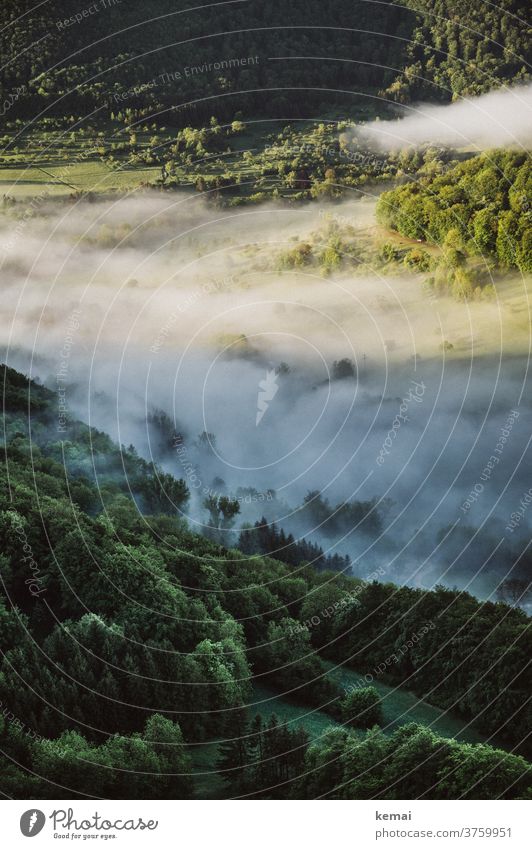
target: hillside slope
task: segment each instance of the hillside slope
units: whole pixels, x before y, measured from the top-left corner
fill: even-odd
[[[111,460],[105,493],[99,492],[80,462],[69,469],[52,457],[57,452],[49,436],[57,401],[52,393],[3,367],[4,413],[7,429],[0,509],[1,568],[3,589],[0,624],[3,659],[0,669],[1,733],[6,760],[2,790],[12,796],[80,795],[180,797],[194,792],[183,777],[191,769],[186,747],[210,740],[241,739],[247,735],[253,681],[273,688],[287,698],[345,719],[341,688],[328,673],[324,660],[375,670],[386,657],[397,656],[386,677],[448,710],[476,718],[483,733],[505,738],[524,752],[529,720],[527,702],[528,617],[504,604],[480,603],[465,593],[440,588],[429,592],[316,571],[303,562],[291,568],[273,559],[228,550],[194,534],[171,512],[142,515],[113,470],[113,446],[98,439],[97,457]],[[400,777],[405,749],[416,764],[429,742],[440,753],[433,767],[418,778],[438,799],[470,791],[491,798],[494,779],[486,761],[495,768],[500,793],[518,797],[526,792],[527,766],[523,759],[488,747],[446,742],[418,726],[397,730],[390,753],[403,752],[393,768]],[[257,746],[272,746],[273,768],[260,773],[244,765],[227,792],[237,793],[242,781],[268,797],[270,784],[284,776],[291,786],[279,792],[310,797],[316,790],[299,777],[317,755],[302,729],[289,730],[272,717],[267,728],[256,722],[249,747],[224,747],[225,765],[245,756],[253,765]],[[373,791],[358,781],[351,732],[341,731],[342,776],[349,776],[347,796],[360,797]],[[365,739],[368,758],[376,758],[385,743],[378,734]],[[323,772],[321,792],[333,792],[336,779]],[[322,758],[334,742],[328,739],[319,744]],[[465,759],[469,767],[456,777],[456,766]],[[31,440],[26,424],[28,408],[32,422]],[[390,772],[381,774],[385,794]]]
[[[524,22],[526,9],[524,0],[503,0],[502,4],[467,3],[462,0],[409,0],[403,5],[370,3],[361,0],[294,0],[290,3],[233,0],[191,10],[191,3],[154,0],[149,4],[134,0],[126,5],[116,0],[105,0],[76,10],[68,0],[56,0],[35,6],[30,0],[5,0],[0,11],[0,51],[7,58],[0,80],[0,99],[7,102],[11,118],[41,115],[107,117],[117,106],[161,112],[160,121],[174,124],[215,115],[220,119],[231,119],[237,111],[281,118],[323,114],[323,109],[352,107],[354,92],[384,93],[387,98],[404,102],[420,97],[439,100],[486,91],[500,84],[525,78],[529,71],[530,30]],[[292,89],[305,89],[304,96],[293,97]],[[198,100],[193,107],[174,108]]]

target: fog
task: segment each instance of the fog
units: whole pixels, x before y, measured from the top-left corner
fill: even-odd
[[[528,487],[530,408],[528,288],[518,274],[496,282],[496,300],[469,304],[426,295],[420,275],[380,270],[368,263],[377,236],[372,224],[375,198],[294,209],[262,206],[235,212],[206,207],[198,196],[144,194],[140,197],[88,204],[44,203],[14,232],[14,222],[4,217],[0,234],[4,296],[0,307],[4,361],[55,388],[63,385],[69,414],[92,424],[188,482],[192,494],[186,513],[192,529],[202,531],[206,523],[205,492],[236,494],[237,488],[254,488],[256,500],[244,501],[236,525],[266,517],[280,526],[352,558],[354,572],[364,577],[381,565],[386,579],[422,586],[457,585],[488,596],[505,576],[520,577],[528,564],[519,555],[529,534],[531,515],[525,514],[515,529],[507,527]],[[335,221],[350,234],[359,251],[359,263],[324,276],[317,264],[280,271],[280,255],[306,242],[319,254]],[[318,489],[329,504],[376,499],[374,510],[381,522],[379,530],[348,526],[333,539],[313,510],[297,511],[307,493]],[[168,433],[153,425],[153,413],[163,410],[171,419]],[[343,375],[334,362],[350,359],[354,373]],[[184,437],[180,454],[170,445],[173,431]],[[236,543],[235,531],[227,533],[227,545]],[[216,437],[198,442],[203,431]]]
[[[475,98],[463,98],[449,105],[434,105],[422,103],[414,106],[404,107],[404,116],[391,120],[370,122],[357,129],[356,134],[380,150],[392,150],[425,143],[480,150],[496,147],[524,147],[529,150],[532,140],[532,84],[500,89]]]

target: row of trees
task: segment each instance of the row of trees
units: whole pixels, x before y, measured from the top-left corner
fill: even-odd
[[[349,556],[342,556],[338,554],[329,554],[325,555],[321,546],[303,539],[296,540],[291,533],[286,534],[282,528],[278,529],[275,523],[270,523],[263,517],[252,526],[245,526],[241,531],[238,542],[238,549],[247,554],[261,554],[270,555],[291,566],[296,566],[304,562],[309,563],[317,570],[323,570],[343,572],[349,570],[350,562]]]
[[[222,745],[218,768],[231,796],[245,796],[257,798],[403,799],[407,798],[466,799],[529,798],[531,769],[523,758],[480,744],[470,745],[442,738],[427,728],[416,724],[405,725],[390,735],[386,735],[376,727],[362,734],[339,727],[331,727],[310,744],[303,728],[282,724],[274,714],[265,726],[259,716],[249,725],[243,721],[238,726],[238,736]]]
[[[0,717],[0,738],[5,756],[1,782],[2,792],[13,798],[57,798],[63,797],[86,798],[88,792],[102,798],[190,798],[194,790],[190,757],[187,752],[179,725],[155,713],[147,721],[143,731],[129,736],[115,734],[100,744],[90,742],[78,731],[66,731],[54,740],[34,738],[23,725],[13,721],[7,722]]]
[[[303,773],[299,781],[294,782],[292,792],[295,798],[379,799],[431,798],[436,799],[473,799],[528,798],[530,791],[530,767],[523,758],[483,745],[472,745],[442,738],[426,727],[409,723],[388,736],[376,728],[359,737],[339,728],[331,730],[310,746],[306,754]]]

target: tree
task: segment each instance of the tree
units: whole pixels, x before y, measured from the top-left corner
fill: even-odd
[[[356,689],[351,691],[341,700],[340,705],[341,714],[343,722],[351,726],[365,728],[382,724],[383,718],[381,700],[377,690],[373,687],[364,687],[366,688]]]
[[[194,442],[194,446],[198,449],[202,451],[208,452],[212,452],[216,445],[216,438],[214,434],[206,431],[202,431]]]
[[[295,783],[291,794],[293,798],[304,799],[313,799],[318,798],[325,794],[334,794],[335,790],[344,783],[345,761],[344,757],[348,741],[351,735],[345,728],[327,728],[317,741],[309,746],[306,753],[303,766]]]
[[[218,540],[223,542],[227,535],[223,533],[230,530],[234,525],[236,518],[240,511],[240,504],[238,500],[224,495],[219,496],[215,495],[210,495],[203,501],[203,506],[208,510],[210,527],[208,529],[213,537]]]
[[[377,207],[377,220],[383,225],[397,230],[404,235],[419,240],[427,238],[442,245],[442,263],[447,270],[453,272],[467,264],[466,251],[486,257],[496,257],[501,265],[518,268],[525,272],[532,267],[531,247],[532,239],[529,217],[530,176],[522,154],[512,151],[494,151],[489,157],[484,153],[456,163],[442,174],[433,173],[382,194]]]
[[[192,794],[192,769],[191,760],[186,750],[180,725],[158,714],[154,714],[147,721],[144,734],[144,742],[149,745],[159,758],[159,767],[165,776],[167,798],[190,798]]]
[[[446,233],[442,247],[443,255],[443,262],[448,269],[454,270],[461,267],[465,264],[466,258],[462,248],[462,240],[458,228],[454,227]]]
[[[244,710],[234,713],[230,729],[231,738],[220,743],[217,764],[217,769],[225,783],[230,787],[232,795],[242,795],[251,782],[248,774],[251,756],[251,748],[248,724]]]
[[[340,267],[342,260],[342,254],[339,240],[335,236],[329,240],[329,242],[323,251],[320,256],[320,261],[323,273],[327,274],[335,270]]]
[[[484,745],[458,744],[454,742],[451,746],[450,756],[447,763],[441,770],[441,781],[446,793],[446,798],[474,799],[529,798],[532,775],[532,769],[524,758]]]
[[[273,621],[268,625],[267,642],[264,646],[258,647],[256,653],[256,666],[268,673],[268,679],[284,690],[297,700],[326,707],[334,703],[338,695],[338,687],[328,676],[321,660],[312,649],[308,629],[295,620],[285,616],[278,623]]]
[[[458,300],[462,300],[467,301],[472,299],[474,294],[474,287],[471,274],[463,268],[457,268],[454,273],[454,281],[452,285],[452,295]]]
[[[150,512],[174,515],[181,512],[190,495],[186,482],[182,479],[177,479],[161,470],[154,463],[153,474],[140,483],[139,488],[146,501],[147,506]]]
[[[496,210],[490,207],[486,207],[477,211],[473,218],[473,229],[475,246],[476,252],[486,253],[490,254],[495,252],[497,232],[497,217]]]

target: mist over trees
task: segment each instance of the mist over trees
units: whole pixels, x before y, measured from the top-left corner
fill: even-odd
[[[506,0],[495,8],[449,0],[410,0],[401,7],[386,3],[375,7],[363,2],[343,0],[294,0],[289,5],[273,0],[266,11],[259,0],[244,5],[210,6],[208,17],[184,3],[157,0],[151,3],[149,17],[142,2],[128,3],[126,29],[123,25],[123,8],[115,3],[77,22],[69,0],[34,7],[30,0],[6,0],[2,6],[1,51],[10,60],[2,73],[1,100],[18,91],[11,115],[23,117],[36,113],[56,116],[85,115],[103,106],[103,117],[127,108],[139,117],[163,109],[162,122],[206,121],[211,117],[211,103],[184,105],[197,98],[229,91],[231,97],[219,97],[215,106],[220,120],[232,120],[241,109],[288,118],[305,114],[331,98],[331,92],[358,86],[402,103],[423,99],[448,100],[459,95],[474,95],[491,89],[497,83],[527,79],[528,32],[518,21],[527,19],[523,0]],[[357,57],[358,62],[312,62],[300,56],[328,56],[331,25],[334,29],[335,52],[338,57]],[[300,90],[305,79],[305,98],[293,97],[288,90]],[[271,62],[269,56],[292,56],[291,61]],[[334,94],[335,100],[344,101],[342,94]],[[265,101],[261,91],[270,89]]]

